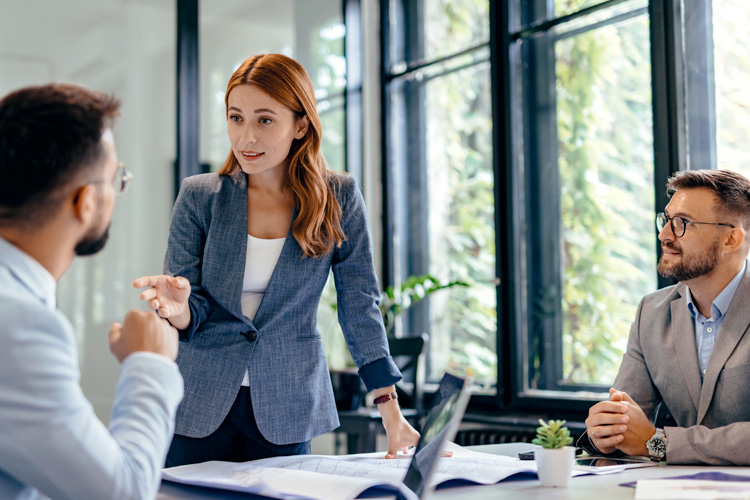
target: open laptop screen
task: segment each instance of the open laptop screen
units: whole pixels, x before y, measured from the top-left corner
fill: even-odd
[[[441,382],[432,407],[426,418],[418,444],[404,480],[405,485],[421,497],[426,493],[426,488],[429,479],[438,461],[442,455],[445,443],[453,438],[463,417],[470,396],[469,391],[471,384],[471,379],[463,379],[446,373]]]

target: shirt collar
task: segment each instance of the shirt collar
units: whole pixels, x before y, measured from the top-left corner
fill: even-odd
[[[745,261],[741,269],[735,276],[713,301],[711,308],[712,318],[716,319],[714,316],[723,317],[729,307],[747,267],[747,261]],[[686,287],[687,308],[694,320],[699,313],[693,301],[689,287]]]
[[[6,267],[10,273],[22,285],[41,302],[51,309],[56,309],[56,282],[53,276],[35,259],[0,236],[0,267]]]

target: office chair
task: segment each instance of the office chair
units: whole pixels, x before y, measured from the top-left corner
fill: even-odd
[[[390,352],[394,361],[404,376],[403,380],[396,385],[399,406],[403,415],[415,429],[419,431],[421,419],[424,413],[423,402],[423,396],[425,373],[424,353],[428,338],[427,333],[420,336],[403,338],[392,338],[388,340]],[[347,437],[347,454],[371,452],[376,451],[377,434],[385,432],[378,409],[374,407],[363,407],[359,402],[364,401],[364,397],[355,398],[357,406],[344,410],[340,410],[338,414],[341,425],[337,430],[336,444],[338,449],[338,439],[339,433],[345,433]],[[363,384],[359,381],[362,397],[365,392]]]

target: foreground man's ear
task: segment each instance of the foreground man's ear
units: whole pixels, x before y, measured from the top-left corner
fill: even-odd
[[[97,195],[95,187],[91,184],[85,184],[75,191],[70,201],[72,204],[74,216],[83,224],[88,224],[93,218],[96,205],[95,198]]]

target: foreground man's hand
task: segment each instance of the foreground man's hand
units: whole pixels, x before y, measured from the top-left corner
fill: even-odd
[[[126,314],[122,324],[118,323],[113,323],[110,328],[109,333],[110,350],[121,364],[131,353],[142,351],[155,353],[166,357],[173,361],[176,359],[178,350],[178,335],[176,329],[165,320],[160,318],[152,312],[146,312],[133,309]]]

